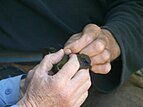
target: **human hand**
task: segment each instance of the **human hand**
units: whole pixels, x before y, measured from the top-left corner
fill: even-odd
[[[105,29],[101,29],[101,28],[94,24],[90,24],[86,26],[85,27],[82,32],[78,33],[79,34],[74,34],[67,42],[64,49],[66,54],[75,53],[81,53],[85,54],[89,56],[91,60],[91,71],[96,72],[94,73],[106,74],[111,70],[111,66],[110,62],[115,59],[120,55],[120,49],[118,44],[112,35],[109,31]]]
[[[28,79],[29,83],[27,86],[27,88],[26,92],[24,96],[18,103],[19,107],[78,107],[84,102],[88,95],[88,90],[91,84],[90,78],[89,71],[88,69],[83,69],[79,70],[79,63],[76,55],[74,54],[70,56],[70,58],[66,64],[54,75],[49,75],[49,71],[52,69],[53,65],[54,64],[58,63],[62,58],[64,54],[64,52],[65,51],[61,50],[56,53],[50,54],[44,57],[44,58],[39,65],[34,68],[34,69],[30,71],[27,78],[31,77],[30,78],[32,79]]]
[[[25,94],[27,87],[28,87],[31,80],[34,74],[35,70],[39,65],[35,66],[32,70],[29,71],[27,76],[26,79],[22,79],[20,83],[20,99],[23,98],[23,97]]]

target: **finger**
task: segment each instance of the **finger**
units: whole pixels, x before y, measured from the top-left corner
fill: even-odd
[[[88,91],[91,85],[91,81],[89,80],[87,81],[82,85],[78,88],[80,89],[78,89],[73,92],[74,94],[73,93],[74,98],[78,98],[87,91]]]
[[[73,78],[70,83],[71,87],[70,85],[71,89],[70,87],[71,91],[75,94],[74,95],[73,94],[74,98],[78,98],[90,88],[91,84],[91,80],[89,72],[89,70],[83,70],[83,69],[77,72],[77,73]]]
[[[38,70],[40,70],[42,72],[47,72],[51,70],[53,66],[53,64],[55,64],[59,62],[63,57],[64,56],[64,52],[63,49],[59,50],[58,52],[46,55],[40,64],[38,68]]]
[[[107,62],[110,62],[111,55],[109,51],[106,49],[102,52],[102,53],[95,56],[91,57],[91,67],[92,65],[103,64]]]
[[[90,57],[94,56],[104,51],[104,50],[106,46],[106,42],[105,41],[101,39],[98,39],[96,40],[91,43],[86,47],[82,50],[81,50],[80,54],[81,53],[88,55]]]
[[[81,97],[77,99],[76,102],[73,107],[80,107],[85,101],[88,96],[88,91],[87,91],[81,96],[79,96]]]
[[[111,64],[109,63],[104,63],[106,64],[98,65],[93,65],[91,69],[93,72],[101,74],[107,74],[111,69]]]
[[[81,38],[73,42],[66,46],[65,47],[64,49],[66,53],[68,50],[68,53],[70,49],[72,53],[77,53],[89,44],[96,39],[99,34],[101,30],[99,27],[92,24],[88,25],[84,28]]]
[[[72,53],[77,53],[87,45],[94,40],[92,40],[92,38],[86,36],[88,35],[83,35],[81,38],[73,42],[66,46],[65,45],[64,51],[65,49],[65,53],[69,53],[69,49],[71,52]]]
[[[100,32],[101,32],[101,28],[94,24],[89,24],[85,26],[83,30],[83,34],[87,35],[85,34],[87,34],[91,36],[94,36],[94,38],[97,38]]]
[[[68,38],[70,39],[66,42],[65,47],[68,46],[66,47],[71,47],[66,45],[68,45],[71,44],[77,40],[79,40],[81,37],[81,33],[77,33],[79,34],[74,34],[74,35],[70,37],[72,38]],[[73,52],[69,49],[71,48],[64,48],[65,52],[65,54],[71,54]],[[73,45],[74,45],[74,44],[73,43]]]
[[[66,64],[61,68],[62,69],[58,71],[60,72],[56,72],[58,73],[54,75],[57,76],[61,78],[62,76],[62,79],[69,80],[73,77],[78,70],[80,66],[79,63],[77,56],[74,54],[73,53],[70,57],[70,58]]]
[[[81,34],[83,33],[79,33],[72,35],[69,39],[65,44],[66,47],[69,43],[70,44],[75,41],[81,38]]]
[[[86,81],[90,80],[90,78],[89,69],[82,69],[78,71],[71,80],[70,83],[71,87],[75,86],[74,87],[74,91],[73,89],[74,92],[78,90],[83,84],[85,84]]]

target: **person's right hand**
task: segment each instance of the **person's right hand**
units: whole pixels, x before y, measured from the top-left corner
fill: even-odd
[[[54,76],[49,75],[49,71],[52,69],[53,65],[54,64],[55,64],[61,60],[64,54],[63,50],[61,50],[56,53],[50,54],[46,56],[45,57],[37,67],[33,69],[32,76],[30,76],[31,78],[30,83],[28,84],[26,92],[23,98],[18,102],[18,106],[21,107],[80,107],[83,102],[84,102],[88,95],[88,90],[91,85],[90,75],[89,74],[89,70],[87,69],[83,69],[79,70],[79,66],[80,66],[76,55],[75,54],[71,55],[69,61],[61,68],[57,74],[53,75]]]

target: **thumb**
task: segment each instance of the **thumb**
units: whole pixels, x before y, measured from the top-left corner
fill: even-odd
[[[42,72],[47,72],[51,70],[53,66],[53,64],[55,64],[59,62],[63,57],[64,56],[64,52],[63,49],[59,50],[58,52],[46,55],[42,61],[39,66],[40,68],[38,69],[42,69]]]
[[[66,54],[74,53],[78,53],[79,52],[84,48],[87,46],[97,38],[101,30],[100,27],[96,26],[98,25],[92,24],[87,24],[89,25],[85,26],[85,28],[84,28],[82,33],[78,33],[80,34],[79,37],[81,37],[77,39],[72,42],[71,42],[67,45],[64,47],[64,50]]]

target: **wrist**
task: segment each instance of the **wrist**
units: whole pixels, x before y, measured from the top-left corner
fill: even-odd
[[[18,107],[31,107],[27,105],[29,104],[24,103],[26,102],[20,101],[17,103]]]
[[[25,81],[25,79],[22,79],[20,85],[20,99],[23,98],[25,91],[24,87]]]
[[[17,103],[18,107],[37,107],[39,106],[33,105],[28,99],[27,101],[25,96]]]

